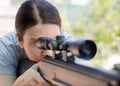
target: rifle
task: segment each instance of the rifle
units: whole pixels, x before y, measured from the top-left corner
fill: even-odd
[[[119,75],[117,71],[110,71],[89,66],[80,64],[76,64],[74,61],[77,56],[77,58],[81,58],[87,60],[88,60],[92,59],[95,55],[97,50],[96,44],[91,40],[80,40],[69,42],[71,41],[65,41],[64,36],[57,36],[55,40],[48,38],[44,37],[40,37],[36,42],[36,46],[41,49],[48,50],[58,50],[61,52],[58,54],[55,53],[54,59],[48,56],[46,56],[40,63],[40,67],[41,69],[39,71],[43,78],[47,81],[51,83],[55,86],[120,86],[120,79]],[[28,68],[35,63],[27,59],[20,62],[22,63],[19,66],[19,75],[21,74]]]

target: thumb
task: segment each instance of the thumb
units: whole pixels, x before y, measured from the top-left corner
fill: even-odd
[[[31,68],[34,70],[36,70],[34,72],[36,72],[36,77],[33,78],[36,80],[39,84],[42,84],[40,86],[49,86],[50,83],[49,83],[46,80],[45,81],[39,70],[41,68],[39,67],[39,62],[33,65]],[[38,86],[39,86],[39,85]]]

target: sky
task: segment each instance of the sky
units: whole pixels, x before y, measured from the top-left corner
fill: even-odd
[[[72,0],[72,3],[75,4],[83,6],[87,4],[90,0]],[[10,0],[0,0],[0,7],[6,7],[10,6]]]
[[[10,5],[10,4],[9,0],[1,0],[0,3],[0,7],[6,7]]]

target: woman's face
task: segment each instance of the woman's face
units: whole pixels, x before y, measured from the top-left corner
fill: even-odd
[[[25,31],[25,33],[23,37],[23,41],[19,43],[21,48],[25,48],[24,49],[27,55],[30,60],[38,62],[39,61],[43,59],[46,55],[53,56],[53,52],[50,50],[42,50],[37,48],[35,44],[35,41],[40,37],[48,37],[54,39],[55,39],[57,35],[60,35],[60,30],[59,26],[58,26],[54,24],[38,24],[36,25],[32,27],[31,27]]]

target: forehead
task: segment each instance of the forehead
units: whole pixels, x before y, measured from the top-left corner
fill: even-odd
[[[58,35],[60,35],[60,27],[58,25],[52,24],[38,24],[36,25],[31,27],[26,30],[24,35],[23,38],[27,38],[28,39],[32,38],[36,38],[36,39],[40,37],[47,37],[54,38]]]

